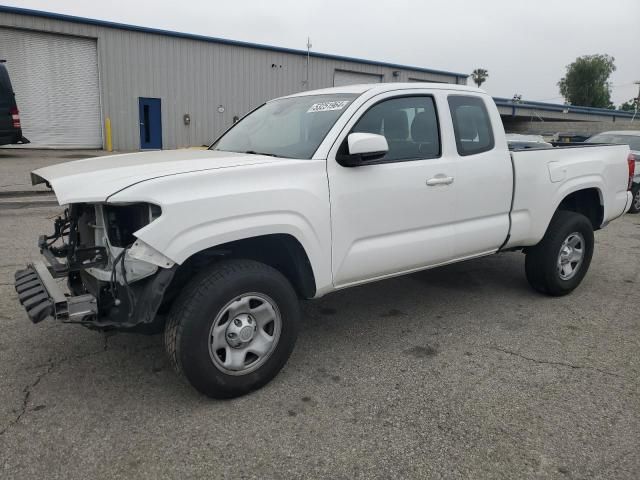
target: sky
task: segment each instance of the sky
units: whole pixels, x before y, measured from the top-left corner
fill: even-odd
[[[488,0],[478,1],[456,0],[388,0],[384,2],[352,0],[326,1],[292,0],[186,0],[166,2],[155,0],[23,0],[4,1],[4,5],[35,9],[144,26],[306,50],[307,37],[311,37],[312,51],[470,74],[476,67],[489,70],[489,79],[481,87],[494,96],[511,97],[517,93],[529,100],[563,103],[556,83],[564,74],[567,65],[579,56],[600,53],[615,56],[616,71],[611,77],[613,103],[617,105],[638,95],[638,86],[632,83],[640,80],[640,0]]]

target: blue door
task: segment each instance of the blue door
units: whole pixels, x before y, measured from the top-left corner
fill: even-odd
[[[139,112],[140,134],[140,149],[162,149],[162,135],[161,112],[161,100],[157,98],[147,98],[139,97]]]

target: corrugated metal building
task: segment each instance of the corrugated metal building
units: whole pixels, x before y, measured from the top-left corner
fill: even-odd
[[[0,59],[6,59],[21,113],[24,134],[37,146],[103,148],[105,141],[105,119],[109,117],[112,127],[113,148],[117,150],[136,150],[140,148],[171,148],[208,144],[233,121],[270,98],[300,91],[350,83],[425,81],[466,84],[468,75],[311,52],[307,71],[307,52],[133,26],[37,11],[0,6]]]

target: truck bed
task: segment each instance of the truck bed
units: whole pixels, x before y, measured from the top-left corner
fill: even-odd
[[[511,215],[511,225],[510,236],[505,248],[529,246],[537,244],[542,238],[553,214],[564,198],[573,192],[587,188],[595,189],[603,206],[602,221],[599,227],[620,216],[625,212],[628,202],[628,167],[626,159],[629,153],[628,147],[623,145],[613,145],[583,144],[549,149],[530,149],[510,152],[514,175],[514,185]]]

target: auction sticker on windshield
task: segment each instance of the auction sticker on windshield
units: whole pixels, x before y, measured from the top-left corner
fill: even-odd
[[[346,101],[333,101],[316,103],[311,106],[307,112],[307,113],[314,112],[330,111],[343,109],[349,102],[348,100]]]

